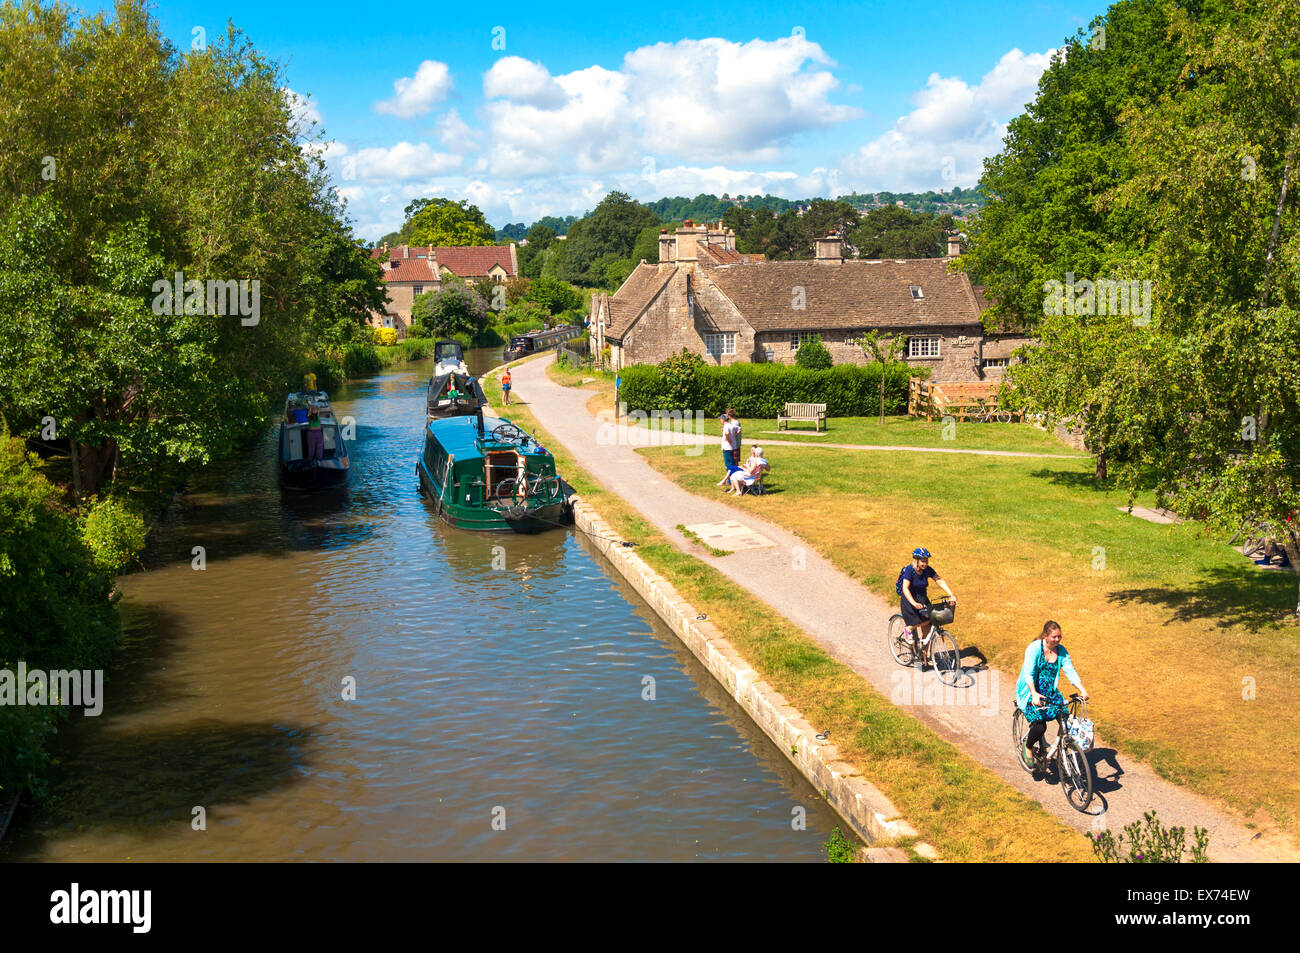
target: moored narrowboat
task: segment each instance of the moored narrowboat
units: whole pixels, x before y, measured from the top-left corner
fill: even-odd
[[[341,430],[325,392],[312,389],[288,394],[281,423],[278,450],[279,481],[284,488],[292,490],[314,490],[341,487],[347,484],[350,471],[349,455]]]
[[[503,360],[507,363],[537,352],[543,351],[580,336],[584,333],[584,329],[577,325],[564,325],[549,329],[532,331],[513,336],[503,350]]]
[[[429,499],[442,520],[459,529],[532,533],[570,523],[572,516],[568,487],[556,472],[553,456],[533,437],[505,418],[494,418],[489,430],[480,412],[472,416],[457,416],[430,420],[426,423],[424,445],[417,467],[420,492]]]

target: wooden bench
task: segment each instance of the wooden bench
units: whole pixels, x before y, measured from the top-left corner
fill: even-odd
[[[817,431],[820,432],[826,420],[827,405],[819,403],[785,403],[783,414],[777,417],[778,430],[789,428],[783,425],[790,421],[807,422],[815,422]]]

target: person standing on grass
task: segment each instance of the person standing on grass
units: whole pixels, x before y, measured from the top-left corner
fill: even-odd
[[[508,366],[505,369],[501,378],[501,383],[503,394],[503,401],[505,405],[509,405],[510,401],[511,381],[511,375]]]
[[[733,448],[733,430],[736,425],[726,412],[718,418],[721,425],[721,445],[724,467],[724,476],[716,485],[720,487],[728,486],[731,473],[738,467],[735,450]]]
[[[1048,723],[1068,713],[1068,705],[1057,687],[1059,676],[1062,672],[1077,688],[1082,699],[1086,701],[1089,697],[1077,674],[1068,652],[1061,643],[1062,635],[1059,623],[1048,620],[1038,638],[1027,647],[1016,689],[1017,703],[1026,716],[1030,726],[1023,743],[1025,760],[1032,764],[1035,760],[1035,751],[1040,753]]]

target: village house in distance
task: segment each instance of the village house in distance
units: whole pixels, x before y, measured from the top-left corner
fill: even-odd
[[[381,277],[388,296],[388,303],[385,312],[371,312],[370,322],[372,326],[394,328],[402,338],[410,324],[414,298],[422,293],[439,290],[444,276],[450,275],[470,281],[489,278],[502,282],[518,274],[516,245],[512,244],[499,246],[396,246],[391,249],[386,245],[371,252],[371,258],[383,260]]]
[[[987,304],[966,274],[949,272],[949,263],[960,251],[959,239],[949,240],[949,258],[893,260],[844,259],[841,239],[832,236],[817,240],[815,260],[767,262],[763,256],[738,254],[732,230],[686,223],[674,233],[660,232],[658,264],[641,262],[614,295],[593,295],[590,316],[591,345],[597,350],[609,345],[614,367],[661,361],[685,348],[717,364],[744,362],[794,363],[797,347],[814,334],[820,335],[835,363],[867,363],[867,357],[852,341],[871,329],[908,339],[903,357],[910,365],[929,367],[935,381],[976,381],[1000,378],[1013,350],[1028,338],[986,335],[980,316]]]

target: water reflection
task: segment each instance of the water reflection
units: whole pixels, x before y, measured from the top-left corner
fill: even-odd
[[[241,458],[199,473],[152,539],[146,570],[122,579],[127,643],[107,685],[106,713],[98,719],[76,719],[60,737],[58,799],[44,815],[25,809],[0,851],[6,859],[272,860],[289,859],[686,860],[690,858],[816,860],[834,818],[798,774],[580,534],[569,530],[526,536],[467,533],[443,525],[416,494],[413,468],[421,437],[427,364],[388,372],[333,394],[337,410],[358,420],[351,488],[333,499],[281,493],[276,485],[273,437]],[[207,811],[207,831],[194,831],[189,821],[196,805]],[[794,806],[807,808],[807,830],[790,826]],[[194,569],[193,547],[206,549],[206,570]],[[644,698],[645,676],[654,678],[655,699]]]

